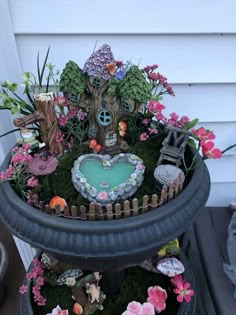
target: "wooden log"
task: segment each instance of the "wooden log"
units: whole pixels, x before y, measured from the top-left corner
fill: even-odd
[[[179,181],[179,176],[174,182],[174,183],[175,196],[177,196],[179,193],[180,186]]]
[[[121,207],[120,203],[116,203],[115,206],[115,215],[116,219],[119,219],[121,216]]]
[[[104,215],[103,210],[101,204],[97,203],[96,206],[96,211],[98,220],[104,220]]]
[[[134,198],[132,202],[133,212],[133,216],[135,216],[139,214],[139,208],[138,199],[136,198]]]
[[[151,205],[151,209],[154,209],[158,207],[158,198],[157,194],[153,194],[152,197]]]
[[[112,206],[113,205],[109,204],[107,206],[106,204],[107,218],[108,220],[112,220],[113,219],[113,215]]]
[[[148,210],[148,203],[149,199],[148,195],[144,195],[143,198],[142,213],[149,211]]]
[[[124,203],[124,217],[130,217],[130,202],[127,200],[125,200]]]
[[[96,219],[95,215],[95,211],[96,203],[92,202],[91,204],[90,202],[89,209],[88,218],[90,221],[94,221]]]

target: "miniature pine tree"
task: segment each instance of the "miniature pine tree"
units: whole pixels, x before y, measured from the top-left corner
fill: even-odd
[[[120,84],[120,96],[126,99],[131,99],[140,103],[147,102],[150,98],[151,96],[150,91],[150,87],[143,74],[140,69],[136,65],[132,65],[129,70],[128,70],[126,75],[122,80]]]

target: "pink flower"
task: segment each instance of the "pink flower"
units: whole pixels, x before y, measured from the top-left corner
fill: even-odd
[[[142,120],[142,124],[147,125],[148,125],[148,124],[150,120],[151,119],[146,118]]]
[[[67,106],[67,103],[64,96],[59,96],[58,98],[54,98],[54,104],[60,106]]]
[[[65,135],[60,132],[59,131],[56,137],[55,141],[58,143],[62,142],[64,137],[64,136]]]
[[[26,293],[27,291],[27,286],[26,285],[22,285],[19,290],[19,293],[22,294]]]
[[[38,186],[39,183],[37,179],[33,176],[31,177],[27,180],[27,186],[30,187],[34,187]]]
[[[140,135],[140,140],[142,141],[146,141],[149,137],[149,135],[145,132],[141,134]]]
[[[163,111],[161,110],[165,109],[165,106],[163,105],[159,102],[155,100],[149,100],[147,107],[148,111],[153,114],[158,114],[156,113]]]
[[[214,142],[212,141],[200,141],[200,145],[202,149],[202,153],[204,157],[216,159],[217,158],[221,158],[222,154],[220,150],[217,148],[213,149],[214,146]]]
[[[26,151],[28,151],[30,148],[30,144],[26,143],[22,143],[22,148]]]
[[[66,126],[66,125],[68,121],[68,117],[67,116],[63,116],[60,112],[58,120],[58,124],[63,127]]]
[[[191,283],[181,281],[177,282],[176,287],[173,291],[176,295],[177,293],[177,300],[180,304],[181,303],[185,300],[188,304],[191,300],[191,298],[194,294],[194,291],[192,289],[188,289],[190,288],[190,284]]]
[[[158,133],[157,129],[153,128],[148,128],[149,133],[152,134],[157,134]]]
[[[165,302],[167,298],[167,292],[159,286],[155,286],[153,287],[149,287],[148,290],[148,296],[147,301],[151,303],[154,307],[156,312],[157,311],[159,313],[164,310],[165,310],[166,306],[166,304]]]
[[[87,114],[87,113],[81,110],[80,110],[78,114],[77,115],[78,119],[81,121],[82,121],[86,118]]]
[[[201,141],[202,140],[211,140],[215,139],[215,136],[213,132],[209,130],[206,130],[206,129],[202,127],[196,130],[194,128],[191,130],[196,137]]]
[[[105,200],[107,197],[108,196],[106,191],[102,191],[97,194],[97,198],[101,200]]]
[[[125,312],[122,313],[122,315],[155,315],[155,311],[153,306],[152,304],[147,302],[142,304],[138,302],[134,301],[133,301],[129,303]]]
[[[68,115],[67,113],[68,118],[72,118],[77,114],[77,110],[75,109],[71,109],[68,113]]]
[[[157,81],[159,78],[159,74],[157,73],[152,73],[154,72],[148,74],[148,78],[152,80],[153,81]]]
[[[180,274],[181,275],[177,275],[171,278],[171,280],[170,280],[173,285],[176,286],[178,282],[183,282],[184,280],[182,275]]]
[[[136,167],[136,169],[141,170],[143,167],[143,165],[141,164],[137,164]]]

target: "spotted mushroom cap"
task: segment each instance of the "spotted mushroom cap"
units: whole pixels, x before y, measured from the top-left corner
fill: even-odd
[[[66,279],[68,278],[72,278],[76,279],[83,275],[83,272],[79,269],[72,269],[70,270],[69,270],[65,272],[61,275],[60,275],[56,281],[57,285],[61,286],[62,285],[66,284]]]
[[[101,47],[91,55],[85,63],[83,71],[88,74],[88,75],[93,77],[97,77],[104,80],[108,80],[112,77],[108,70],[106,66],[107,65],[115,62],[113,54],[109,45],[105,44]]]

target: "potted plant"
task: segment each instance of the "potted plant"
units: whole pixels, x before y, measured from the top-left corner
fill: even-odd
[[[182,234],[193,222],[201,208],[205,205],[209,194],[210,182],[208,171],[198,151],[202,149],[203,156],[217,158],[221,156],[220,150],[213,148],[214,133],[203,128],[193,129],[198,120],[191,120],[187,116],[180,117],[173,112],[168,118],[163,113],[165,106],[159,102],[165,94],[175,95],[166,78],[157,72],[158,65],[148,66],[142,69],[135,65],[115,60],[109,45],[104,45],[89,57],[82,69],[72,61],[68,62],[58,80],[54,65],[47,63],[48,51],[41,70],[38,57],[38,80],[30,73],[23,73],[25,92],[29,103],[16,94],[16,85],[3,81],[1,95],[3,102],[3,109],[10,109],[14,114],[17,110],[24,116],[14,120],[15,125],[20,129],[21,137],[2,165],[0,192],[0,218],[12,233],[34,246],[45,250],[62,262],[76,265],[82,269],[98,272],[106,272],[108,278],[112,276],[115,283],[120,284],[120,273],[114,278],[114,271],[121,270],[130,265],[136,265],[156,254],[157,249]],[[46,67],[48,71],[45,90],[43,80]],[[55,85],[54,91],[48,92],[52,81]],[[159,192],[154,181],[159,181],[161,188]]]

